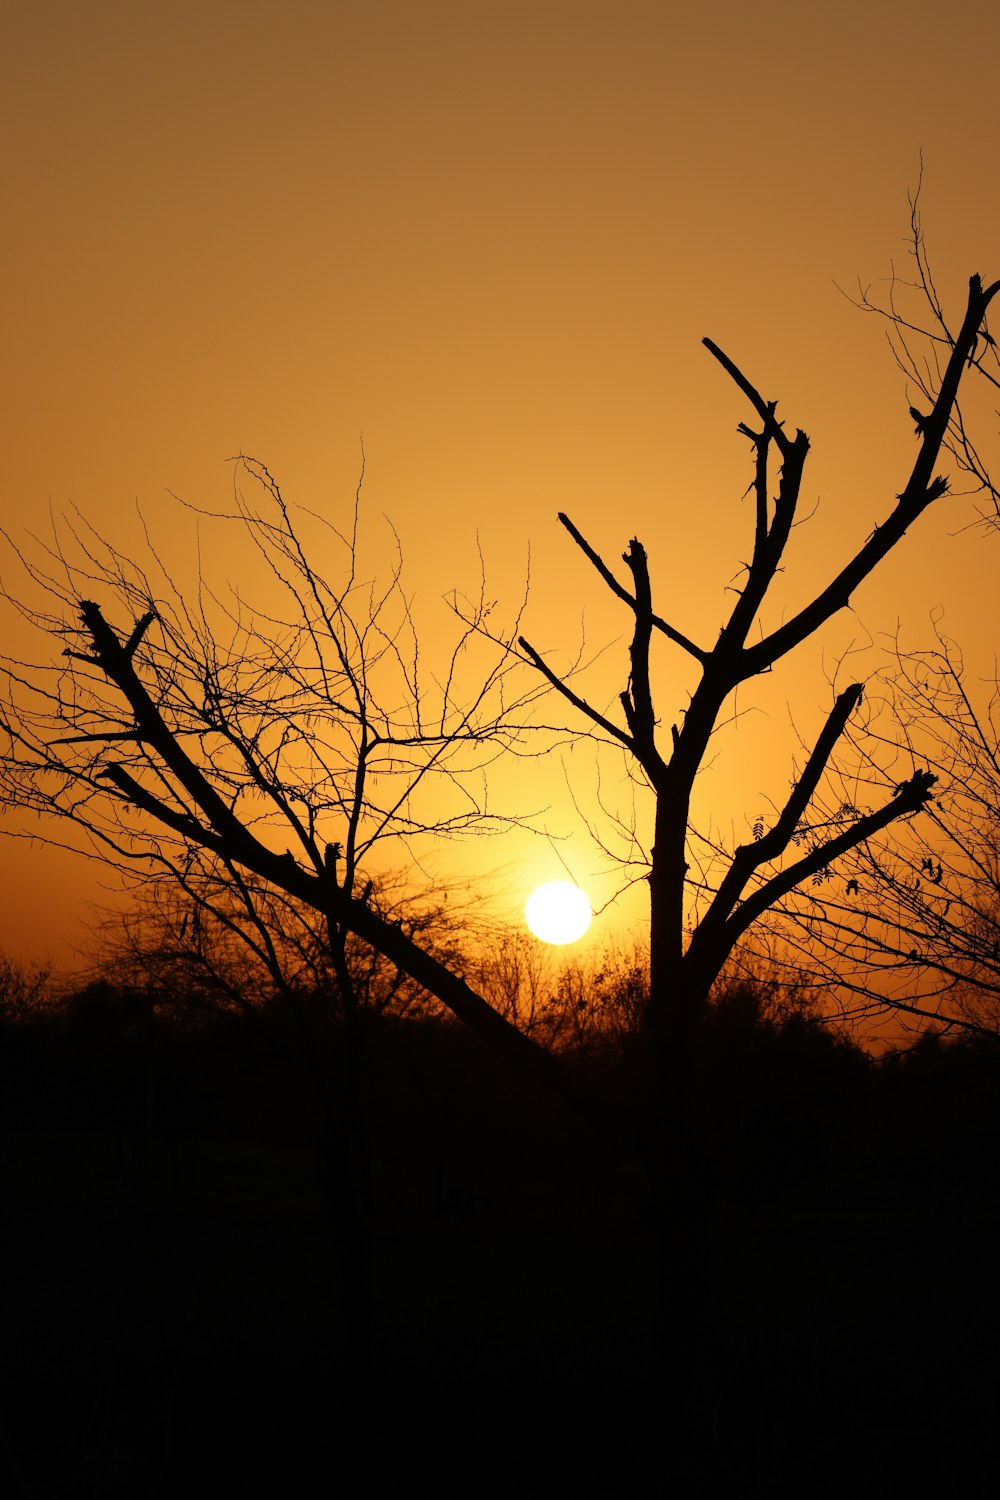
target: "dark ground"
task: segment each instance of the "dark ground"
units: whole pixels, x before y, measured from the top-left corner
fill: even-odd
[[[462,1032],[426,1024],[371,1036],[366,1047],[365,1291],[353,1266],[339,1178],[331,1179],[321,1109],[303,1071],[259,1028],[217,1020],[198,1034],[137,1020],[105,995],[81,1004],[76,1023],[0,1032],[3,1336],[0,1439],[5,1495],[171,1497],[199,1493],[351,1494],[390,1486],[446,1494],[884,1495],[911,1484],[952,1495],[980,1494],[975,1469],[997,1463],[997,1387],[1000,1050],[924,1046],[903,1063],[879,1068],[803,1028],[779,1034],[728,1021],[711,1043],[703,1088],[702,1169],[714,1225],[706,1240],[703,1388],[694,1421],[674,1422],[670,1339],[654,1333],[656,1264],[642,1172],[594,1126],[519,1088]]]

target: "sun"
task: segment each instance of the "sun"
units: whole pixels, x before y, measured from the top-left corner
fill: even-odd
[[[556,945],[572,943],[585,933],[591,922],[592,910],[589,899],[583,891],[569,882],[557,881],[547,883],[537,888],[528,899],[525,908],[525,920],[532,933],[543,941]]]

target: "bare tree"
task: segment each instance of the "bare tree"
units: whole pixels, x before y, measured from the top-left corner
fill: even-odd
[[[843,1015],[858,1022],[890,1009],[905,1027],[939,1026],[994,1033],[998,1027],[1000,979],[997,957],[1000,830],[998,751],[1000,696],[997,682],[971,683],[960,648],[935,623],[935,645],[921,651],[893,643],[890,662],[869,685],[864,716],[854,718],[832,768],[831,787],[795,836],[799,845],[817,849],[832,832],[854,827],[921,765],[936,777],[934,796],[917,822],[908,815],[876,838],[867,833],[837,865],[826,862],[774,910],[770,929],[784,962],[842,1000]],[[970,339],[948,321],[922,231],[919,184],[910,201],[909,272],[892,271],[882,295],[861,284],[852,302],[884,323],[887,341],[905,381],[910,416],[921,443],[938,411],[938,397],[961,344],[966,362],[941,443],[967,491],[978,498],[978,522],[989,535],[1000,523],[1000,491],[972,431],[994,416],[1000,381],[1000,350],[985,321]]]
[[[922,157],[917,186],[909,199],[908,274],[899,274],[893,265],[884,296],[874,293],[871,286],[859,283],[856,295],[850,298],[854,305],[884,323],[887,341],[906,384],[909,414],[920,439],[937,413],[937,401],[961,333],[948,318],[931,265],[923,227],[920,203],[923,177]],[[1000,386],[1000,351],[984,320],[965,345],[967,379],[963,376],[961,401],[957,388],[940,444],[978,497],[980,518],[994,527],[1000,518],[1000,494],[987,461],[972,434],[982,416],[988,421],[996,415],[995,404]],[[970,400],[979,408],[971,422],[966,413]]]
[[[1000,282],[986,287],[973,275],[961,324],[954,336],[940,323],[946,352],[926,374],[928,410],[919,423],[917,456],[891,510],[815,596],[773,630],[760,620],[762,606],[781,566],[797,512],[809,441],[801,429],[791,436],[776,416],[776,402],[764,398],[743,372],[711,339],[704,345],[746,398],[755,419],[738,427],[752,447],[755,521],[751,561],[731,612],[713,645],[700,645],[654,610],[646,549],[633,537],[623,557],[628,577],[623,583],[566,514],[558,519],[599,577],[632,616],[627,685],[619,696],[620,719],[609,716],[551,668],[523,636],[520,647],[545,680],[607,741],[622,747],[653,794],[655,813],[648,876],[650,895],[650,992],[643,1025],[658,1075],[682,1083],[694,1034],[716,976],[752,925],[805,881],[897,820],[917,813],[929,803],[936,775],[919,765],[870,810],[832,826],[811,814],[825,772],[863,693],[863,683],[852,683],[838,693],[785,802],[769,826],[759,824],[753,840],[737,848],[713,878],[691,827],[692,792],[713,736],[741,685],[777,667],[784,657],[821,629],[878,567],[928,507],[948,491],[948,480],[934,473],[943,449],[969,454],[957,398],[965,376],[992,346],[985,319]],[[653,636],[664,636],[693,663],[694,685],[688,702],[664,733],[654,702],[650,657]],[[804,824],[814,831],[806,846],[800,841]],[[777,493],[772,497],[774,460],[778,461]]]
[[[351,1401],[361,1403],[367,1384],[371,1264],[360,986],[375,976],[359,962],[367,948],[382,976],[422,988],[552,1090],[573,1091],[572,1080],[556,1059],[469,988],[447,949],[421,941],[419,914],[386,912],[376,895],[381,849],[408,853],[413,883],[427,843],[505,825],[489,804],[485,773],[496,754],[520,753],[537,686],[520,687],[512,636],[500,650],[486,645],[482,626],[491,609],[484,586],[466,608],[471,625],[452,612],[455,640],[436,674],[425,665],[397,551],[384,583],[365,578],[359,550],[359,498],[346,530],[290,506],[263,464],[240,459],[231,510],[197,520],[231,527],[252,547],[265,584],[252,605],[234,587],[215,591],[200,574],[186,590],[152,543],[143,567],[77,517],[29,554],[14,546],[26,576],[25,590],[6,594],[27,625],[65,644],[56,663],[30,664],[8,657],[0,725],[0,792],[13,807],[67,824],[71,843],[138,874],[155,892],[167,876],[186,897],[186,949],[201,977],[237,1004],[253,1004],[240,979],[267,980],[292,1000],[295,963],[322,967],[344,1021],[334,1044],[328,1008],[292,1009],[300,1026],[297,1051],[323,1112],[323,1175],[334,1211]],[[340,566],[323,574],[312,564],[303,539],[310,522]],[[242,948],[243,976],[232,969],[234,944]]]
[[[232,526],[253,548],[277,602],[248,604],[236,588],[215,592],[200,574],[193,590],[181,587],[150,541],[150,562],[142,567],[77,517],[31,555],[10,543],[27,576],[24,590],[5,593],[28,626],[66,643],[59,659],[47,666],[6,658],[0,790],[9,805],[72,825],[71,844],[147,879],[170,876],[192,901],[191,921],[210,915],[246,940],[272,977],[282,971],[272,921],[277,906],[311,910],[321,917],[340,996],[350,1010],[355,997],[346,948],[353,935],[552,1087],[562,1086],[562,1069],[467,985],[460,971],[415,941],[413,922],[380,911],[375,895],[381,846],[407,851],[417,872],[422,850],[446,838],[480,834],[513,821],[490,806],[486,773],[496,755],[527,753],[524,731],[538,693],[536,684],[518,682],[512,635],[483,655],[485,621],[492,608],[483,579],[477,597],[464,600],[451,650],[435,674],[422,657],[411,605],[403,587],[398,545],[386,582],[369,581],[360,570],[358,495],[347,530],[289,505],[264,465],[243,457],[236,463],[233,507],[224,513],[198,512],[199,522]],[[319,572],[307,556],[302,529],[309,523],[341,554],[337,575]]]
[[[983,355],[988,308],[1000,289],[971,276],[961,325],[927,376],[927,411],[920,417],[917,455],[891,507],[817,593],[774,628],[761,616],[798,516],[809,441],[804,431],[787,432],[773,400],[766,399],[738,365],[709,338],[703,344],[748,402],[752,416],[738,428],[752,448],[753,548],[733,606],[714,643],[701,643],[655,608],[646,548],[633,536],[624,553],[625,576],[619,576],[567,514],[558,519],[590,567],[631,618],[625,686],[610,710],[588,697],[522,635],[519,646],[541,676],[603,741],[617,748],[653,800],[646,878],[650,889],[649,990],[642,1016],[637,1131],[649,1181],[651,1221],[658,1246],[660,1339],[673,1355],[663,1394],[679,1432],[696,1431],[713,1404],[703,1328],[711,1317],[707,1276],[714,1212],[702,1170],[703,1134],[699,1113],[706,1017],[714,983],[755,924],[816,875],[899,820],[919,814],[931,800],[936,773],[919,763],[857,817],[823,823],[822,785],[834,754],[863,698],[864,684],[854,681],[838,692],[773,820],[760,820],[752,838],[729,853],[691,827],[695,780],[709,758],[714,734],[733,713],[736,693],[820,631],[885,560],[920,516],[948,491],[948,479],[936,471],[944,449],[967,453],[958,396],[967,373]],[[664,723],[657,709],[651,658],[653,640],[663,638],[686,658],[693,680],[686,706],[676,705]]]
[[[892,662],[869,687],[866,717],[854,727],[839,759],[832,795],[820,820],[827,826],[852,825],[919,762],[936,776],[935,794],[919,820],[904,818],[876,838],[865,838],[836,865],[818,871],[814,881],[776,909],[773,931],[793,968],[810,970],[814,982],[842,996],[844,1013],[858,1018],[889,1008],[906,1028],[940,1027],[1000,1033],[1000,684],[971,682],[960,650],[938,630],[936,647],[909,652],[897,646]]]

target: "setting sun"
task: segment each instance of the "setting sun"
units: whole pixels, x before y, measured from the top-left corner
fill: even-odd
[[[579,887],[564,881],[548,882],[537,888],[528,899],[525,909],[525,920],[532,933],[543,941],[557,946],[574,942],[586,932],[591,922],[592,910],[589,899]]]

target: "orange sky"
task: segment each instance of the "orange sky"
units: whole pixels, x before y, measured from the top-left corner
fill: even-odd
[[[409,581],[427,604],[474,577],[477,529],[495,592],[515,603],[531,541],[533,589],[528,634],[538,646],[572,649],[586,608],[589,640],[612,638],[621,628],[554,521],[563,508],[610,559],[637,533],[650,552],[658,609],[686,632],[711,640],[749,536],[747,447],[733,431],[746,412],[698,341],[712,335],[814,440],[804,495],[821,503],[785,583],[790,604],[872,528],[904,481],[914,443],[903,387],[876,322],[853,311],[833,285],[875,280],[905,260],[906,196],[925,152],[924,221],[939,284],[954,309],[971,271],[1000,276],[997,118],[991,81],[1000,28],[994,2],[904,3],[846,3],[823,15],[793,3],[688,7],[620,2],[402,3],[46,3],[8,15],[0,71],[6,308],[1,354],[6,439],[0,493],[4,524],[15,532],[71,500],[125,546],[138,542],[134,500],[165,533],[178,525],[166,491],[212,505],[228,494],[228,457],[241,449],[264,459],[290,498],[333,509],[350,504],[364,433],[369,507],[392,516],[403,540]],[[856,603],[873,635],[900,624],[914,646],[929,641],[931,607],[944,606],[946,627],[989,665],[999,542],[956,532],[971,515],[959,500],[930,517]],[[0,949],[61,956],[80,937],[83,903],[101,897],[96,869],[4,842]],[[733,747],[705,795],[720,819],[739,822],[748,799],[786,785],[787,760],[769,762],[758,738]],[[789,706],[808,735],[829,698],[817,648],[764,689],[768,731],[785,743]],[[573,870],[599,901],[610,891],[551,766],[534,787]],[[506,897],[563,872],[544,846],[516,839],[465,854],[485,870],[503,867]],[[658,699],[665,719],[684,704],[683,664],[664,654]],[[863,626],[849,619],[822,643],[828,665]]]

